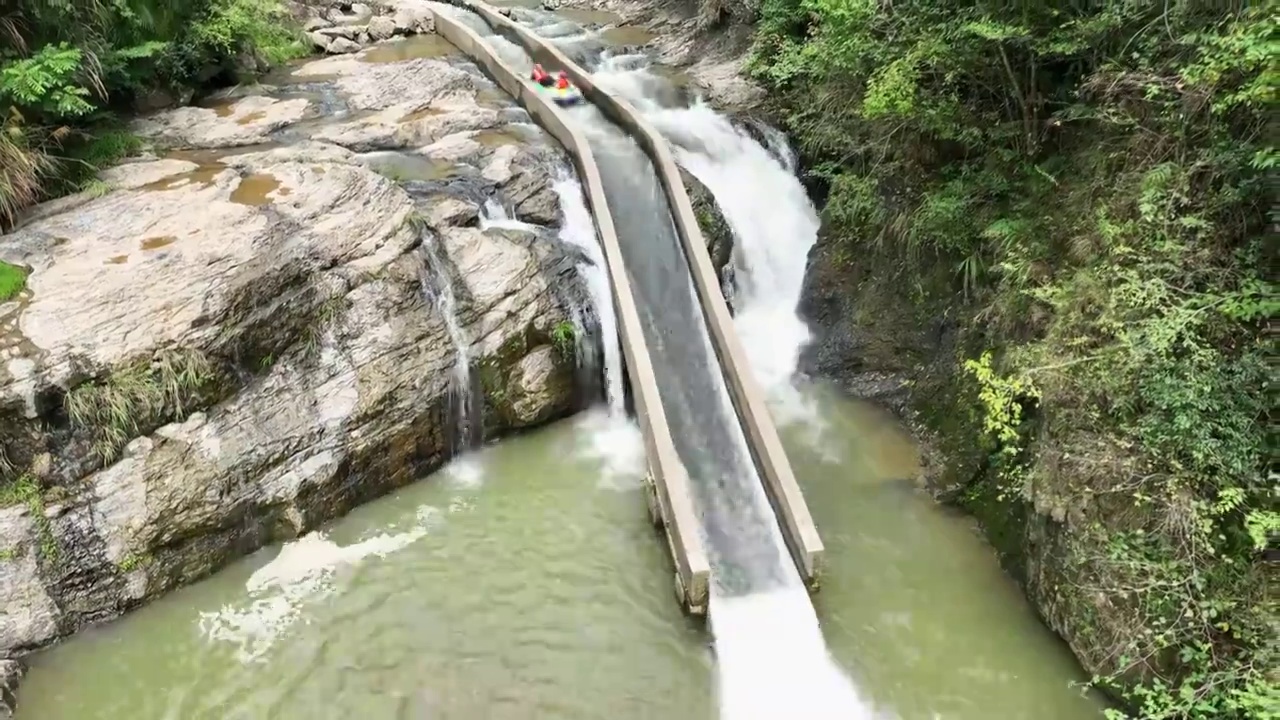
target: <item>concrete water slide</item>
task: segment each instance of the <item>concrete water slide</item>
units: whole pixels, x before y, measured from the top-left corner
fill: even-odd
[[[665,139],[629,104],[596,86],[589,74],[556,48],[487,5],[471,0],[449,0],[449,4],[475,12],[495,31],[523,48],[530,56],[551,67],[563,68],[590,101],[612,122],[631,136],[654,164],[685,256],[713,347],[753,459],[797,570],[810,587],[816,586],[824,549],[775,428],[736,334],[680,173]],[[691,494],[688,476],[678,456],[660,399],[658,386],[601,177],[586,138],[554,104],[529,81],[499,58],[482,38],[470,28],[445,13],[433,12],[437,32],[472,58],[542,126],[564,146],[575,162],[597,228],[612,284],[621,342],[634,405],[645,440],[649,470],[650,509],[655,521],[664,527],[676,569],[677,592],[685,609],[697,615],[706,611],[710,569]]]

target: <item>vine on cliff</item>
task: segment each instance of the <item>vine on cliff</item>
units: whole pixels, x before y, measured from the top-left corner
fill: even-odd
[[[1059,522],[1070,558],[1059,559],[1067,581],[1042,589],[1057,608],[1072,608],[1076,653],[1125,704],[1124,716],[1162,720],[1278,717],[1274,608],[1264,591],[1276,577],[1263,552],[1277,541],[1277,477],[1268,471],[1269,359],[1276,347],[1264,329],[1280,307],[1274,283],[1273,196],[1268,183],[1280,157],[1269,129],[1280,88],[1280,15],[1252,3],[1034,3],[848,0],[765,0],[751,70],[766,84],[811,167],[830,184],[825,233],[875,276],[909,289],[921,309],[970,319],[962,329],[961,347],[989,347],[1002,362],[999,376],[985,354],[956,374],[956,383],[976,381],[986,421],[982,434],[997,439],[997,466],[1023,468],[1078,513]],[[1022,394],[1038,406],[1035,439],[1015,428],[1024,424]]]
[[[1024,408],[1038,400],[1041,395],[1029,378],[1000,375],[992,366],[992,355],[988,350],[976,360],[965,360],[964,367],[978,384],[978,399],[983,409],[982,426],[1002,482],[1001,492],[1019,492],[1028,438]]]

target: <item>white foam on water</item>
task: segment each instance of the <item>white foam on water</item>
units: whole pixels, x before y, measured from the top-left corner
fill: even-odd
[[[891,717],[876,710],[858,691],[855,685],[828,653],[811,603],[804,586],[737,597],[720,597],[713,593],[709,609],[717,659],[717,690],[721,720],[872,720]]]
[[[456,458],[439,471],[443,481],[451,487],[461,489],[473,489],[479,487],[483,482],[485,472],[482,455],[471,453]]]
[[[427,534],[430,521],[437,511],[428,505],[418,509],[417,524],[410,530],[398,533],[383,533],[351,545],[340,546],[330,540],[321,532],[310,533],[282,546],[279,553],[271,562],[254,572],[246,583],[249,603],[225,606],[216,611],[200,613],[198,625],[200,632],[209,641],[235,645],[237,659],[244,664],[262,661],[280,637],[299,620],[305,622],[305,605],[332,592],[335,572],[341,567],[355,565],[370,557],[383,557],[409,546]]]
[[[641,487],[647,464],[644,442],[640,428],[624,415],[610,412],[603,408],[597,408],[579,415],[575,423],[585,431],[577,436],[577,452],[579,456],[599,463],[601,471],[597,486],[603,489],[626,491]]]

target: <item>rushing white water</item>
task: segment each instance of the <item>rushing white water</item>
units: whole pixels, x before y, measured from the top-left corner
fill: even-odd
[[[588,444],[583,455],[600,459],[604,471],[600,481],[602,486],[619,489],[631,489],[637,476],[636,467],[644,465],[644,445],[638,427],[628,418],[625,405],[624,370],[611,279],[591,214],[587,207],[581,185],[568,166],[558,168],[554,176],[553,189],[557,195],[563,216],[559,239],[582,250],[591,261],[590,266],[578,266],[587,285],[596,312],[603,358],[603,370],[606,404],[603,412],[592,412],[583,417],[583,424],[592,430],[586,436]]]
[[[507,209],[498,196],[494,195],[485,201],[479,214],[479,226],[482,231],[491,228],[500,228],[537,231],[538,227],[514,218]]]
[[[787,720],[791,718],[810,720],[869,720],[882,717],[859,693],[851,681],[829,655],[806,590],[801,586],[731,598],[713,596],[709,614],[717,660],[717,688],[721,717],[725,720]]]
[[[801,350],[810,337],[808,329],[796,313],[808,252],[817,238],[818,218],[795,174],[791,154],[776,137],[768,137],[771,148],[763,147],[705,105],[674,109],[665,108],[660,98],[671,95],[669,84],[629,55],[626,60],[598,62],[593,74],[599,85],[626,98],[661,130],[676,148],[677,159],[712,192],[734,234],[737,288],[735,323],[754,371],[773,397],[798,397],[791,386]],[[713,586],[709,609],[717,658],[720,713],[722,720],[779,720],[786,718],[861,720],[877,717],[875,711],[828,653],[813,605],[794,565],[789,560],[778,527],[770,524],[777,556],[756,561],[774,563],[783,579],[782,586],[743,595]],[[563,46],[578,36],[564,31],[563,23],[552,15],[526,10],[519,19],[539,31],[554,26],[555,43]],[[769,508],[763,489],[757,482],[750,498],[722,498],[723,510],[742,500],[758,508]],[[587,111],[574,116],[598,123],[599,117]]]
[[[795,158],[782,133],[768,126],[756,125],[769,144],[767,148],[700,100],[687,107],[667,107],[654,98],[655,90],[668,82],[628,55],[603,59],[594,76],[601,85],[629,101],[671,142],[676,161],[711,191],[735,238],[733,251],[735,326],[753,371],[770,396],[772,409],[780,423],[800,425],[807,433],[810,446],[822,447],[827,424],[809,397],[794,384],[800,354],[812,335],[796,311],[802,291],[809,252],[815,243],[820,222],[815,209],[795,174]]]
[[[754,372],[788,420],[819,421],[792,384],[802,349],[810,338],[810,331],[796,311],[804,281],[807,256],[816,239],[819,222],[816,211],[794,173],[794,158],[779,132],[763,129],[769,148],[734,127],[728,119],[699,101],[690,107],[666,108],[653,95],[653,88],[663,81],[628,56],[625,62],[606,59],[594,74],[600,85],[626,98],[672,143],[677,161],[709,189],[734,234],[735,325]],[[716,647],[720,712],[723,720],[772,720],[797,716],[817,720],[862,720],[881,716],[827,651],[814,607],[783,546],[782,535],[773,528],[787,580],[782,589],[736,596],[712,590],[709,614]],[[759,486],[754,501],[763,508],[769,502]]]
[[[559,236],[561,240],[582,250],[591,261],[590,266],[580,266],[580,271],[586,281],[597,315],[604,359],[604,376],[607,404],[611,414],[625,416],[625,400],[623,386],[623,366],[611,283],[606,262],[596,234],[594,222],[587,208],[581,186],[567,167],[557,168],[553,182],[553,191],[557,194],[563,218]]]

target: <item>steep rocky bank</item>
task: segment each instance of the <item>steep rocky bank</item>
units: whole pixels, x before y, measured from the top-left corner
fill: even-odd
[[[989,343],[980,309],[955,288],[955,268],[943,262],[917,264],[915,278],[905,282],[897,258],[878,257],[825,223],[810,256],[799,309],[814,334],[801,359],[801,372],[832,381],[851,395],[888,408],[907,424],[921,443],[924,466],[920,483],[939,501],[960,506],[973,514],[1010,574],[1018,580],[1043,621],[1067,642],[1088,673],[1107,675],[1118,670],[1119,649],[1129,644],[1141,624],[1140,609],[1120,598],[1088,590],[1097,582],[1084,582],[1086,573],[1113,573],[1096,560],[1102,542],[1093,528],[1127,526],[1135,521],[1123,504],[1092,495],[1086,488],[1104,486],[1099,477],[1134,473],[1134,456],[1103,438],[1082,437],[1068,428],[1053,427],[1028,406],[1026,424],[1039,429],[1026,453],[1027,480],[1022,493],[1002,491],[1003,482],[991,461],[992,446],[983,426],[980,387],[963,363],[979,356]],[[664,60],[684,66],[701,85],[711,85],[719,72],[737,74],[744,66],[755,19],[747,4],[707,2],[691,3],[569,2],[606,8],[659,34],[655,44]],[[774,106],[747,80],[705,92],[714,104],[765,119],[782,128],[789,108]],[[697,186],[685,180],[714,253],[718,217]],[[800,175],[819,204],[826,198],[822,180],[806,177],[807,167],[826,158],[801,157]],[[1026,318],[1033,325],[1044,318]]]
[[[0,307],[0,498],[0,656],[29,651],[203,576],[265,543],[293,537],[438,467],[447,459],[453,417],[447,397],[459,350],[447,325],[456,320],[484,403],[484,436],[495,437],[562,417],[589,401],[574,376],[575,361],[557,340],[577,318],[592,316],[576,269],[583,259],[560,244],[553,231],[479,229],[482,204],[493,198],[517,218],[551,228],[561,221],[549,175],[563,153],[475,68],[418,18],[392,21],[397,30],[429,33],[275,72],[266,82],[138,120],[133,130],[152,144],[150,153],[105,172],[91,190],[37,207],[15,231],[0,238],[0,259],[30,270],[25,290]],[[447,281],[456,299],[456,318],[447,318],[436,298]]]
[[[1276,706],[1275,617],[1265,599],[1274,582],[1274,479],[1269,472],[1267,359],[1274,354],[1267,321],[1271,253],[1259,250],[1273,198],[1262,191],[1264,165],[1242,159],[1275,151],[1257,133],[1270,117],[1264,103],[1234,105],[1239,88],[1266,85],[1266,68],[1241,65],[1235,75],[1200,73],[1210,63],[1225,62],[1216,50],[1271,27],[1262,13],[1236,8],[1211,18],[1190,14],[1173,23],[1156,8],[1135,5],[1115,14],[1092,6],[1040,12],[982,9],[964,26],[965,3],[943,3],[851,17],[838,4],[767,4],[761,32],[762,71],[776,81],[774,102],[832,191],[800,307],[817,334],[803,367],[894,409],[915,429],[929,451],[924,483],[935,496],[971,511],[1045,623],[1066,641],[1083,666],[1134,717],[1246,718]],[[951,38],[938,42],[939,54],[915,65],[914,49],[953,28],[1016,26],[1019,39],[989,35],[976,46]],[[1155,100],[1150,86],[1122,87],[1117,78],[1176,77],[1179,97],[1197,97],[1197,112]],[[990,92],[989,80],[1010,70],[1007,53],[1023,53],[1014,63],[1062,70],[1029,74],[1023,89]],[[1104,17],[1108,29],[1077,44],[1057,44]],[[1038,104],[1016,121],[994,120],[1026,97]],[[1250,297],[1248,311],[1217,310],[1237,297]],[[1137,38],[1161,21],[1170,31]],[[946,81],[923,78],[945,67]]]

